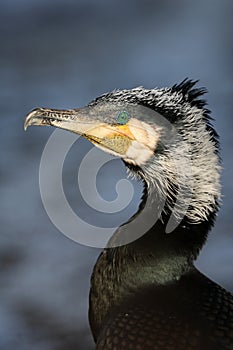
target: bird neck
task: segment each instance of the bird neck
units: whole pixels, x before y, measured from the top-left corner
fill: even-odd
[[[91,326],[94,336],[97,334],[104,319],[115,306],[119,305],[124,301],[126,297],[134,294],[140,289],[144,289],[150,286],[158,288],[162,285],[169,285],[175,282],[188,272],[193,269],[193,261],[197,256],[206,238],[209,224],[204,224],[188,226],[183,222],[170,234],[166,234],[166,224],[163,220],[158,220],[144,235],[128,244],[115,247],[105,248],[98,260],[93,271],[91,283],[90,300],[90,308],[89,313]],[[120,237],[134,228],[127,223],[118,229],[108,245],[118,242]],[[139,217],[141,212],[146,206],[147,191],[145,190],[142,202],[138,212],[135,217]],[[158,210],[151,205],[148,211]]]
[[[163,225],[160,222],[142,237],[128,245],[106,250],[104,252],[108,257],[108,263],[114,271],[112,277],[119,281],[119,275],[125,292],[134,288],[138,288],[148,284],[159,285],[164,285],[179,279],[183,274],[189,270],[192,265],[193,259],[192,253],[187,250],[178,244],[174,244],[174,240],[165,233]]]

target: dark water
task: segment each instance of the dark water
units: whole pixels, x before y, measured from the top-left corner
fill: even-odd
[[[216,120],[214,124],[221,137],[223,167],[223,204],[215,227],[197,262],[199,269],[229,290],[233,290],[232,270],[233,260],[232,216],[233,202],[232,121],[232,95],[233,91],[232,44],[233,27],[232,20],[233,3],[227,0],[185,1],[106,1],[78,0],[56,1],[2,0],[0,13],[1,43],[0,47],[1,125],[0,211],[1,219],[0,254],[0,349],[36,350],[91,349],[92,342],[87,319],[89,278],[99,250],[78,245],[61,234],[51,223],[43,207],[39,193],[38,174],[41,153],[52,130],[48,128],[32,128],[25,134],[23,130],[24,115],[37,105],[64,108],[82,106],[98,95],[115,88],[129,88],[139,85],[147,87],[168,86],[187,77],[201,80],[200,84],[209,89],[208,102]],[[121,161],[116,161],[100,184],[106,196],[109,191],[103,188],[109,178],[116,179],[126,175]],[[73,173],[76,169],[71,161],[75,156],[73,152],[72,159],[66,163],[67,190],[70,194],[70,201],[75,205],[77,198],[73,190],[74,186]],[[134,212],[138,204],[141,187],[135,184],[138,196],[128,210],[119,218],[119,222]],[[82,141],[81,149],[88,149],[89,143]]]

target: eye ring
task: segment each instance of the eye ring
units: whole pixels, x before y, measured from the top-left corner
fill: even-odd
[[[126,111],[120,111],[117,115],[116,120],[118,124],[124,125],[129,121],[130,117],[129,113]]]

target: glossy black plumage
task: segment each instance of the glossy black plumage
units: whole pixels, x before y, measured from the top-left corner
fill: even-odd
[[[113,311],[114,317],[111,315],[110,320],[106,320],[106,324],[98,338],[97,349],[139,349],[157,350],[176,349],[192,350],[201,349],[232,349],[233,340],[232,329],[233,306],[230,294],[220,287],[201,276],[196,271],[184,277],[178,282],[165,287],[151,288],[146,289],[139,293],[139,297],[130,298],[125,300],[125,304]],[[152,296],[156,299],[156,303],[152,303]]]
[[[195,350],[232,349],[233,339],[233,303],[231,294],[198,272],[194,269],[184,275],[180,280],[172,282],[165,286],[152,285],[146,285],[135,288],[131,285],[131,293],[122,294],[114,307],[113,299],[110,303],[107,315],[103,318],[103,322],[99,329],[93,330],[97,340],[97,350],[128,349],[149,350],[176,349]],[[103,299],[107,293],[103,291],[104,287],[99,285],[100,292]],[[99,304],[104,309],[99,298]],[[98,313],[98,307],[93,311]],[[104,266],[99,266],[99,268],[104,268]]]

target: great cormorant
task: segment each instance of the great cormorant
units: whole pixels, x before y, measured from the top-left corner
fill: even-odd
[[[170,88],[156,89],[149,90],[141,87],[130,90],[115,90],[99,97],[82,109],[66,110],[57,110],[38,108],[29,113],[25,122],[25,128],[30,125],[51,125],[80,134],[105,151],[120,157],[128,168],[130,173],[142,179],[145,185],[141,206],[130,222],[139,217],[150,196],[149,211],[158,211],[159,203],[164,199],[163,206],[158,219],[145,234],[129,243],[124,241],[129,225],[122,225],[113,236],[108,247],[103,250],[94,268],[91,281],[89,317],[92,331],[98,350],[170,350],[177,349],[182,350],[233,349],[233,299],[231,294],[199,272],[194,266],[194,262],[207,237],[208,232],[213,225],[219,205],[220,193],[219,176],[220,170],[218,137],[211,124],[210,114],[201,96],[205,93],[205,89],[194,88],[195,82],[186,79],[181,83]],[[167,228],[172,214],[177,222],[172,232],[167,233]],[[178,201],[178,195],[183,185],[185,189]],[[176,162],[184,174],[179,176]],[[162,118],[154,117],[153,113],[159,114]],[[161,119],[168,121],[167,126]]]

